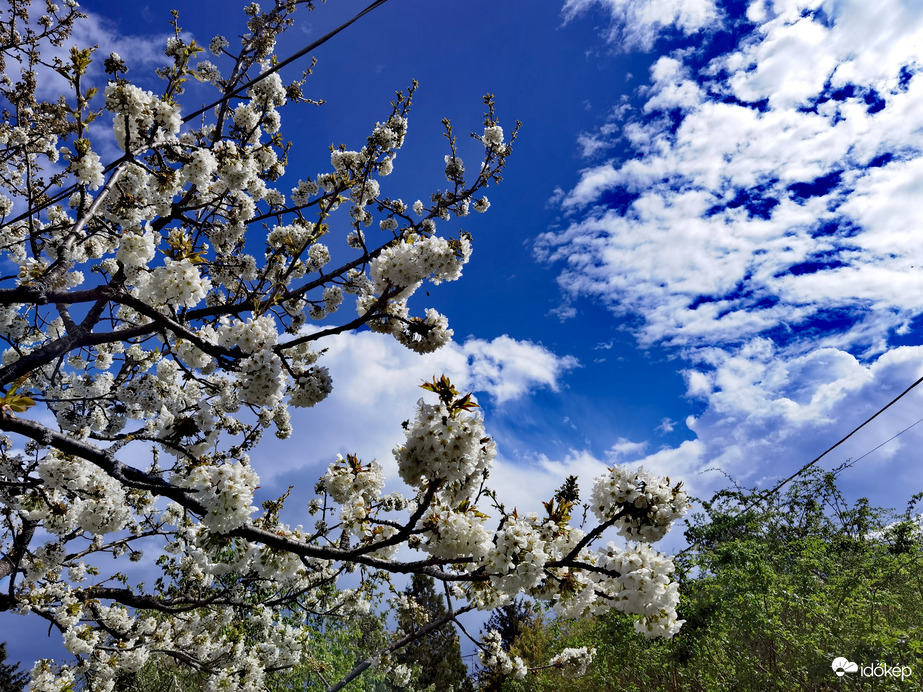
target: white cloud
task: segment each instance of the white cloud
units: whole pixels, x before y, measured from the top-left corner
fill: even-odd
[[[556,356],[540,345],[503,336],[491,340],[469,339],[462,343],[453,343],[433,353],[422,356],[406,349],[391,337],[370,332],[340,334],[323,341],[328,350],[319,362],[329,367],[335,388],[327,399],[310,410],[293,410],[293,438],[281,442],[267,435],[253,456],[254,465],[263,482],[265,496],[278,496],[290,484],[303,491],[312,488],[336,453],[355,453],[365,462],[375,459],[383,466],[388,490],[406,491],[398,476],[392,449],[404,439],[401,423],[415,415],[416,401],[429,395],[418,387],[420,383],[445,373],[458,389],[488,396],[492,403],[484,421],[488,434],[495,435],[491,426],[492,415],[501,416],[504,404],[543,388],[559,388],[567,371],[578,363],[571,356]],[[522,459],[502,438],[495,436],[500,454],[490,474],[490,485],[509,508],[517,507],[522,511],[542,511],[541,500],[548,500],[569,474],[578,474],[587,488],[594,477],[604,472],[607,465],[582,451],[555,463],[543,457]],[[295,512],[296,495],[288,510]]]
[[[713,390],[707,395],[708,407],[700,417],[687,421],[701,447],[700,467],[716,467],[742,482],[772,485],[804,465],[858,426],[923,374],[923,347],[901,347],[888,352],[866,365],[840,350],[826,348],[793,360],[777,359],[769,349],[759,353],[727,355],[716,367]],[[878,505],[906,501],[923,480],[915,452],[923,443],[923,432],[916,427],[862,460],[847,476],[855,495],[873,496]],[[859,457],[918,420],[923,393],[915,391],[823,460],[820,467],[829,468]],[[901,479],[897,485],[887,479]]]
[[[744,486],[772,487],[809,462],[853,430],[923,374],[923,346],[894,348],[866,365],[838,349],[822,349],[795,359],[778,358],[770,342],[763,340],[732,353],[715,348],[711,353],[713,370],[688,372],[690,382],[699,376],[708,382],[694,393],[708,404],[700,416],[688,418],[685,424],[696,436],[673,447],[662,447],[645,454],[648,444],[618,438],[603,463],[587,451],[571,450],[560,462],[541,457],[532,466],[531,477],[546,493],[556,479],[581,471],[584,485],[606,465],[624,462],[682,482],[691,495],[703,498],[728,485],[729,478]],[[830,469],[850,460],[859,460],[841,482],[848,495],[869,497],[876,506],[901,506],[923,483],[923,469],[918,465],[916,452],[923,444],[923,426],[911,427],[920,420],[923,390],[914,391],[819,462],[821,468]]]
[[[398,477],[390,450],[402,439],[401,421],[414,417],[416,402],[426,394],[418,386],[444,373],[459,390],[488,396],[496,408],[544,387],[558,389],[564,374],[578,363],[572,356],[556,356],[541,345],[503,335],[492,340],[470,339],[462,343],[453,342],[433,353],[421,356],[407,349],[388,336],[369,332],[338,334],[324,340],[326,352],[319,363],[329,368],[333,381],[333,391],[327,399],[310,410],[293,410],[294,437],[284,442],[266,439],[255,456],[256,469],[266,479],[306,465],[318,470],[338,453],[357,453],[365,460],[377,458],[390,478]]]
[[[113,22],[104,16],[83,10],[86,18],[75,22],[71,37],[60,46],[49,45],[43,49],[43,59],[50,62],[57,58],[66,63],[70,63],[70,50],[72,46],[83,48],[97,46],[85,81],[102,88],[108,79],[103,70],[103,61],[112,52],[118,53],[129,67],[128,79],[134,79],[151,73],[154,68],[169,64],[163,52],[168,34],[131,36],[118,33]],[[53,70],[49,69],[43,71],[37,85],[38,98],[54,101],[62,94],[71,94],[72,90],[65,78]]]
[[[600,152],[604,152],[610,148],[613,137],[620,131],[622,123],[632,111],[632,106],[627,94],[621,97],[619,104],[610,109],[605,122],[596,132],[583,132],[578,135],[577,142],[581,149],[581,157],[586,158],[593,158]],[[555,192],[560,191],[561,198],[555,201],[559,202],[563,199],[564,191],[557,187]]]
[[[487,392],[499,403],[522,397],[529,389],[539,386],[546,386],[557,392],[560,376],[566,371],[578,366],[578,360],[571,356],[559,357],[541,346],[528,341],[518,341],[504,335],[489,341],[470,338],[461,346],[462,353],[467,357],[469,386],[475,390]]]
[[[810,17],[800,17],[794,20],[790,14],[786,14],[760,27],[761,39],[740,53],[731,56],[731,60],[744,62],[747,69],[737,69],[730,81],[732,90],[741,100],[750,102],[768,98],[772,107],[788,107],[800,105],[822,90],[826,81],[838,62],[838,56],[825,45],[832,31]]]
[[[562,375],[579,364],[573,356],[558,356],[539,344],[526,340],[520,341],[503,334],[489,341],[470,337],[463,343],[453,342],[436,352],[421,356],[403,347],[391,338],[371,332],[336,335],[324,341],[326,352],[322,361],[331,371],[336,388],[343,388],[344,396],[354,401],[367,403],[370,398],[375,401],[389,398],[406,383],[420,383],[444,372],[459,388],[487,394],[498,404],[524,396],[533,389],[545,387],[557,390]]]
[[[580,182],[567,196],[560,199],[565,207],[575,207],[582,206],[595,200],[601,192],[618,184],[618,172],[610,162],[583,171]],[[595,138],[590,150],[591,154],[599,151],[603,145],[599,138]],[[586,141],[580,141],[586,153]],[[555,196],[560,198],[560,194]]]
[[[719,21],[719,13],[714,0],[566,0],[563,10],[566,22],[598,5],[608,12],[611,22],[606,34],[607,40],[623,50],[639,49],[649,50],[660,33],[667,29],[674,28],[686,34],[693,34],[707,28],[713,28]]]
[[[623,437],[617,439],[607,452],[606,456],[610,461],[615,462],[622,463],[622,460],[632,460],[641,455],[648,445],[646,442],[635,442]]]
[[[609,141],[605,138],[585,133],[578,135],[578,143],[581,148],[581,156],[584,158],[591,158],[597,153],[605,150],[609,148]]]
[[[587,295],[608,304],[614,312],[641,317],[636,335],[642,343],[678,346],[691,365],[685,372],[688,396],[704,403],[704,412],[686,423],[697,438],[676,448],[656,450],[639,461],[702,488],[725,483],[696,475],[713,466],[747,482],[771,482],[800,467],[918,377],[923,347],[891,347],[889,337],[909,334],[909,324],[923,312],[923,282],[917,214],[923,200],[923,129],[917,116],[923,105],[923,64],[923,4],[912,0],[863,1],[763,0],[751,2],[746,17],[756,25],[734,49],[701,65],[703,50],[676,52],[654,61],[642,111],[615,132],[585,133],[580,145],[599,155],[606,140],[619,156],[586,170],[559,202],[568,225],[540,236],[535,251],[542,260],[559,263],[564,307]],[[852,473],[871,490],[889,485],[875,475],[884,469],[907,486],[890,484],[890,490],[916,489],[923,475],[900,454],[923,443],[923,434],[913,429],[876,452]],[[670,19],[669,3],[662,4],[659,24],[631,14],[626,3],[596,1],[609,8],[615,25],[608,37],[635,36],[635,46],[650,47],[657,30],[672,23],[687,34],[705,25]],[[898,406],[829,458],[830,465],[859,456],[916,420],[915,411]],[[597,2],[570,0],[563,7],[568,19]],[[612,209],[600,200],[613,194],[630,196],[625,209]],[[652,3],[636,3],[643,15]]]
[[[507,509],[516,508],[520,511],[541,511],[541,501],[549,500],[569,475],[578,476],[578,484],[583,498],[588,497],[594,479],[606,472],[609,465],[595,457],[587,450],[570,450],[560,459],[552,459],[544,455],[513,461],[503,457],[499,458],[491,471],[490,480],[492,487],[499,488],[498,498],[507,505]]]
[[[702,100],[701,90],[695,82],[690,80],[686,69],[682,62],[674,57],[662,56],[654,64],[651,68],[652,88],[653,94],[644,105],[644,112],[674,109],[689,110],[699,105]]]
[[[668,417],[664,417],[656,429],[660,433],[665,434],[672,433],[677,423]]]
[[[923,107],[923,78],[899,81],[908,68],[923,63],[923,12],[912,3],[893,0],[884,8],[854,1],[827,6],[827,21],[801,14],[818,3],[774,3],[766,9],[766,21],[729,54],[718,57],[697,74],[682,53],[659,58],[653,65],[644,111],[653,115],[627,123],[622,131],[635,156],[588,168],[560,204],[573,220],[564,230],[543,234],[536,247],[540,258],[567,262],[559,281],[569,296],[594,295],[608,301],[615,309],[643,316],[642,341],[694,345],[747,339],[774,328],[797,326],[823,310],[855,309],[854,341],[889,332],[923,309],[923,273],[913,270],[920,257],[913,216],[923,193],[923,158],[919,157],[922,129],[914,115]],[[593,206],[605,192],[620,191],[635,198],[624,212]],[[830,92],[848,76],[855,82],[850,93],[831,100]],[[678,126],[657,114],[678,109],[684,114]],[[882,33],[859,40],[859,27],[875,27]],[[597,151],[603,134],[586,135]],[[902,22],[879,20],[878,14],[898,16]],[[870,108],[876,97],[884,104]],[[830,343],[844,345],[838,335]]]

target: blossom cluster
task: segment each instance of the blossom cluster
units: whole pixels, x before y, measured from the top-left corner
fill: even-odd
[[[383,465],[338,455],[321,478],[309,511],[320,515],[311,531],[279,521],[284,498],[253,506],[260,480],[249,459],[267,429],[283,439],[293,434],[292,407],[314,407],[333,391],[320,340],[362,325],[385,333],[419,354],[447,345],[453,334],[446,316],[429,307],[411,314],[411,299],[421,285],[456,281],[472,254],[470,234],[446,235],[447,222],[491,206],[483,190],[501,171],[515,138],[500,127],[488,97],[476,178],[470,182],[450,126],[444,173],[449,185],[410,205],[390,195],[388,178],[406,139],[412,88],[399,96],[360,147],[334,146],[318,171],[294,181],[285,175],[290,147],[282,135],[282,110],[301,97],[301,82],[284,85],[272,49],[298,3],[277,3],[265,13],[254,2],[236,55],[222,36],[208,43],[215,60],[189,63],[202,49],[179,29],[166,41],[163,94],[155,94],[126,81],[124,60],[111,53],[104,66],[111,79],[98,103],[123,154],[107,166],[89,142],[101,139],[91,118],[55,103],[17,110],[17,123],[0,125],[0,215],[21,214],[0,227],[0,259],[14,266],[0,282],[0,335],[9,345],[0,356],[0,382],[5,402],[0,428],[26,439],[24,447],[0,435],[0,498],[4,506],[0,551],[15,568],[1,597],[3,607],[41,616],[57,626],[76,664],[63,668],[43,659],[33,669],[32,690],[61,690],[88,678],[94,690],[113,690],[120,676],[166,656],[210,674],[208,690],[263,690],[268,671],[297,665],[310,643],[310,630],[287,617],[292,613],[366,613],[373,582],[384,583],[382,572],[428,571],[455,585],[446,596],[486,610],[508,602],[520,592],[549,602],[561,616],[580,616],[617,608],[642,617],[637,627],[647,635],[671,635],[679,627],[671,562],[644,543],[596,548],[601,533],[570,525],[569,515],[507,512],[486,483],[496,451],[475,401],[434,380],[435,403],[421,400],[394,453],[398,473],[411,491],[386,493]],[[685,511],[686,494],[653,475],[616,469],[597,481],[587,508],[631,540],[654,541]],[[80,104],[92,101],[90,51],[73,50],[71,63],[56,66]],[[151,546],[161,575],[149,589],[102,568],[112,558],[140,562]],[[193,76],[218,91],[219,102],[183,122],[183,86]],[[503,651],[495,632],[486,637],[481,661],[518,678],[526,673],[523,661]],[[5,51],[22,59],[44,49],[38,38],[14,35]],[[569,650],[551,662],[566,671],[582,672],[592,653]],[[357,589],[335,591],[338,575],[362,567]],[[355,297],[356,318],[337,315],[348,295]],[[7,100],[19,79],[3,74],[0,91]],[[406,549],[424,552],[426,559],[406,562],[397,557]],[[409,670],[393,668],[394,684],[407,684]],[[61,151],[69,163],[42,176]],[[45,404],[51,417],[32,415],[36,399]]]
[[[674,568],[673,561],[644,543],[632,545],[626,549],[621,549],[610,542],[605,549],[600,551],[599,566],[620,576],[616,579],[608,581],[599,585],[617,609],[631,613],[642,614],[642,618],[635,622],[635,630],[650,638],[673,636],[681,627],[684,621],[677,618],[676,607],[679,601],[678,586],[672,579]]]
[[[87,186],[88,190],[94,190],[99,188],[104,183],[103,168],[99,155],[91,150],[78,157],[71,160],[69,168],[79,182]]]
[[[206,512],[202,519],[203,524],[214,533],[226,533],[244,524],[256,510],[252,505],[254,491],[259,485],[259,477],[252,469],[241,464],[226,463],[219,465],[202,464],[196,466],[187,473],[177,478],[177,482],[183,486],[197,491],[197,498],[206,506]]]
[[[58,536],[65,536],[76,530],[96,535],[120,531],[133,522],[133,516],[124,489],[119,483],[96,467],[82,460],[70,458],[60,453],[51,453],[46,456],[38,466],[37,471],[43,481],[44,493],[27,492],[14,500],[25,518],[42,523],[46,530]],[[71,502],[66,501],[71,494],[75,496]]]
[[[221,320],[216,331],[215,340],[218,344],[230,348],[237,346],[246,354],[252,354],[264,349],[276,345],[279,336],[275,321],[269,316],[264,315],[255,317],[251,316],[245,320],[231,320],[225,317]]]
[[[184,307],[193,307],[202,301],[211,287],[210,281],[202,275],[193,263],[188,258],[177,261],[166,258],[163,266],[153,270],[146,281],[139,288],[139,296],[142,300],[158,305],[174,305]]]
[[[518,656],[510,656],[502,647],[502,641],[499,631],[491,630],[483,637],[481,650],[477,653],[479,660],[485,668],[497,671],[504,675],[517,680],[523,679],[527,675],[528,670],[523,660]]]
[[[561,671],[566,677],[575,678],[581,677],[586,674],[587,669],[595,656],[596,648],[583,646],[584,647],[566,648],[549,661],[549,665],[561,669]]]
[[[615,465],[609,472],[594,482],[591,505],[594,513],[600,521],[614,520],[615,525],[621,534],[630,539],[652,542],[661,539],[669,526],[687,510],[690,498],[681,489],[681,484],[671,487],[668,479],[655,476],[640,469],[635,469],[622,465]]]
[[[471,241],[466,235],[454,241],[435,236],[421,238],[412,238],[388,248],[373,261],[370,272],[376,291],[381,292],[392,286],[404,288],[415,285],[427,278],[434,284],[438,285],[444,281],[454,281],[461,277],[463,265],[471,258]]]
[[[474,562],[480,562],[491,553],[491,541],[492,537],[479,513],[465,508],[455,509],[448,505],[440,503],[435,503],[427,510],[422,519],[426,540],[420,545],[421,549],[436,557],[449,559],[461,556],[469,556]]]
[[[496,454],[496,445],[485,433],[482,416],[477,413],[451,411],[445,403],[427,404],[421,399],[418,403],[418,412],[413,424],[407,429],[404,444],[395,447],[394,452],[400,476],[411,487],[420,488],[431,483],[440,483],[442,494],[451,505],[474,497],[478,485],[484,478]]]
[[[114,115],[114,132],[119,146],[126,151],[137,152],[155,144],[161,144],[171,141],[179,131],[181,126],[181,117],[175,105],[133,85],[126,83],[117,83],[108,85],[105,91],[105,108]]]
[[[385,481],[381,466],[374,461],[367,465],[362,465],[353,455],[345,459],[339,454],[320,481],[319,486],[330,495],[333,500],[341,505],[341,519],[345,525],[362,535],[367,525],[365,521],[373,505],[380,497]]]
[[[489,577],[490,594],[481,589],[471,593],[480,607],[492,608],[521,592],[552,603],[556,611],[567,618],[603,613],[612,608],[644,616],[636,627],[649,636],[672,636],[682,624],[675,614],[679,596],[672,578],[673,562],[645,543],[631,544],[623,551],[612,545],[591,551],[582,530],[554,518],[542,518],[536,513],[507,515],[492,535],[475,503],[497,450],[485,434],[481,417],[444,398],[437,404],[418,403],[418,415],[405,433],[406,441],[393,449],[403,481],[421,491],[429,486],[438,488],[437,498],[423,516],[424,537],[420,547],[436,557],[466,557],[471,571],[482,567]],[[677,489],[672,512],[655,511],[635,517],[623,533],[651,536],[663,535],[688,507],[686,497]],[[636,508],[637,494],[631,493],[611,502],[610,520]],[[651,491],[668,486],[668,481],[638,470],[634,478]],[[605,485],[616,472],[598,478],[594,489]]]

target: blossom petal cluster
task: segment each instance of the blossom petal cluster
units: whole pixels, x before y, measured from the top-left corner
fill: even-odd
[[[472,235],[447,228],[471,210],[488,211],[485,187],[499,180],[517,133],[500,127],[492,97],[486,97],[485,129],[471,145],[482,160],[472,181],[447,120],[448,154],[429,202],[406,203],[392,192],[392,173],[406,139],[415,85],[398,95],[362,143],[328,146],[318,170],[288,174],[290,144],[282,134],[285,107],[304,102],[303,80],[285,84],[273,49],[301,3],[249,4],[238,47],[219,35],[207,43],[214,59],[197,61],[204,48],[178,27],[166,41],[158,94],[128,81],[126,61],[113,52],[102,62],[109,83],[95,85],[94,50],[74,47],[69,59],[38,60],[49,45],[66,45],[80,15],[73,0],[65,0],[34,21],[45,33],[10,33],[0,95],[19,104],[15,123],[0,123],[0,261],[12,267],[0,277],[0,501],[1,609],[44,618],[58,630],[72,659],[66,666],[42,659],[33,667],[31,689],[60,691],[84,684],[103,692],[116,689],[125,676],[166,659],[207,675],[208,690],[257,690],[269,687],[273,672],[296,666],[311,655],[311,617],[369,614],[378,586],[392,574],[425,573],[442,581],[453,613],[498,607],[523,592],[570,618],[618,608],[641,617],[637,627],[647,636],[671,636],[679,626],[671,562],[646,544],[662,536],[686,508],[683,491],[649,474],[616,469],[597,481],[584,510],[597,516],[599,527],[575,527],[576,490],[555,498],[543,515],[506,509],[487,482],[497,451],[472,394],[460,395],[445,377],[425,386],[437,400],[420,400],[392,454],[405,489],[386,493],[385,467],[345,452],[330,463],[307,502],[312,528],[282,522],[288,494],[256,503],[261,481],[252,463],[268,430],[283,440],[295,432],[291,409],[320,405],[335,386],[324,360],[326,338],[362,327],[387,334],[417,353],[431,353],[453,337],[447,316],[418,303],[418,288],[458,280],[472,253]],[[480,660],[518,679],[527,669],[489,633]],[[51,66],[70,91],[61,101],[42,102],[34,74]],[[568,651],[552,664],[581,673],[591,653]],[[206,107],[184,93],[192,78],[218,100]],[[638,544],[597,547],[610,525]],[[141,563],[158,577],[141,584],[124,563]],[[102,159],[106,137],[122,152],[109,162]],[[410,671],[395,666],[394,684],[407,684]],[[351,572],[361,576],[342,589],[338,579]],[[344,317],[343,305],[354,299],[356,314]]]
[[[595,656],[596,648],[583,646],[574,648],[566,648],[549,661],[549,665],[560,669],[565,676],[571,678],[576,678],[581,677],[586,674],[587,669]]]
[[[655,476],[640,469],[635,469],[617,464],[609,472],[594,482],[591,506],[594,513],[600,521],[613,521],[621,534],[629,539],[652,542],[661,539],[675,519],[679,518],[688,508],[689,498],[681,488],[681,484],[671,487],[668,479]]]
[[[503,675],[518,680],[523,679],[529,671],[520,656],[511,656],[502,648],[500,633],[496,630],[490,630],[483,639],[482,648],[478,653],[479,660],[485,668],[498,671]]]
[[[430,483],[439,483],[441,492],[451,504],[457,503],[473,497],[496,455],[496,445],[485,433],[482,416],[465,412],[459,415],[449,410],[445,403],[428,404],[421,399],[418,403],[418,412],[412,426],[407,429],[405,443],[394,448],[400,476],[411,487],[421,487]]]

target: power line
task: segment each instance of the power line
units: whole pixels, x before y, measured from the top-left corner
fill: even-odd
[[[344,23],[287,58],[275,64],[255,78],[229,92],[224,94],[222,98],[183,117],[184,124],[220,104],[221,104],[244,91],[269,75],[279,71],[284,67],[314,50],[384,3],[388,0],[376,0]]]
[[[848,466],[852,466],[862,459],[868,456],[920,423],[923,422],[923,418],[921,418],[916,421],[867,452],[856,458],[848,461]]]
[[[829,447],[819,455],[804,465],[797,471],[780,482],[770,490],[760,493],[758,497],[747,505],[735,515],[735,519],[741,516],[762,501],[769,498],[787,484],[805,472],[834,450],[840,446],[896,403],[923,382],[923,375],[875,413],[834,444]],[[922,418],[852,462],[854,463],[867,456],[882,446],[921,422],[923,422]],[[697,545],[701,541],[695,541],[676,555],[683,555]]]
[[[804,465],[797,471],[779,483],[770,490],[763,493],[766,496],[774,494],[785,485],[799,476],[817,463],[828,454],[837,448],[870,423],[877,418],[911,391],[923,382],[923,375],[897,396],[841,439],[812,460]],[[753,505],[747,507],[744,511],[751,509]]]

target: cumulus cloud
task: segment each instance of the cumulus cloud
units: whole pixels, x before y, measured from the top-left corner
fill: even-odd
[[[601,459],[584,449],[571,449],[557,460],[544,456],[518,461],[516,467],[504,462],[499,473],[512,497],[525,503],[527,490],[516,491],[516,476],[525,466],[530,480],[528,487],[549,495],[564,476],[578,474],[587,490],[592,479],[613,463],[636,465],[679,482],[695,497],[706,498],[732,480],[746,487],[771,488],[810,462],[871,416],[923,374],[923,346],[895,348],[865,364],[839,349],[823,349],[792,359],[779,358],[771,342],[765,340],[734,353],[716,349],[711,353],[714,368],[707,375],[693,371],[707,380],[697,393],[709,404],[698,417],[690,416],[684,425],[696,436],[677,445],[652,448],[652,443],[618,439]],[[850,495],[869,497],[874,505],[900,508],[923,483],[923,469],[916,463],[917,451],[923,444],[923,428],[920,424],[923,392],[915,390],[824,457],[819,466],[826,469],[856,462],[841,482]]]
[[[488,393],[499,403],[521,397],[534,387],[546,386],[557,392],[560,376],[566,371],[578,366],[578,360],[571,356],[557,356],[542,346],[528,341],[518,341],[504,335],[488,341],[471,337],[459,347],[469,363],[466,373],[471,388]]]
[[[407,491],[400,481],[392,451],[404,438],[401,423],[414,415],[417,400],[429,396],[418,385],[444,372],[461,391],[474,390],[482,405],[490,404],[484,426],[498,443],[499,454],[489,479],[501,502],[524,511],[542,511],[541,500],[550,498],[568,474],[576,474],[588,489],[594,477],[604,472],[607,464],[588,453],[575,451],[559,460],[521,455],[494,432],[508,402],[524,398],[543,388],[559,389],[567,372],[578,365],[574,357],[554,354],[539,344],[504,335],[490,340],[470,338],[463,342],[453,342],[432,354],[419,355],[405,348],[389,336],[368,332],[334,335],[323,342],[328,349],[321,362],[331,370],[334,386],[329,398],[307,411],[292,410],[293,437],[282,442],[267,435],[253,456],[253,463],[263,482],[260,498],[278,496],[290,485],[303,490],[312,488],[336,454],[356,453],[365,462],[375,459],[383,466],[388,491]],[[295,497],[288,510],[294,523],[305,521]]]
[[[624,459],[630,460],[641,455],[648,445],[646,442],[635,442],[623,437],[618,439],[610,448],[607,453],[607,458],[613,461],[619,462]]]
[[[680,477],[691,479],[700,489],[723,486],[723,478],[697,472],[702,469],[719,469],[742,483],[771,487],[821,454],[870,417],[923,374],[923,346],[894,348],[866,364],[837,349],[824,349],[793,359],[776,358],[768,344],[761,354],[725,354],[713,374],[713,386],[703,393],[709,405],[699,417],[687,420],[687,425],[695,434],[701,458],[690,465],[685,458],[665,465]],[[923,443],[923,434],[918,425],[923,394],[915,390],[820,461],[822,469],[862,459],[850,472],[846,482],[855,495],[870,497],[876,505],[893,506],[901,504],[923,484],[923,471],[916,462],[916,451]]]
[[[820,439],[832,441],[859,422],[858,415],[898,392],[918,376],[918,348],[894,348],[896,335],[913,344],[913,320],[923,313],[923,277],[916,215],[923,197],[923,131],[918,117],[923,101],[923,5],[912,0],[861,1],[756,0],[735,23],[735,46],[718,54],[705,38],[654,61],[639,112],[623,121],[618,142],[609,132],[585,133],[577,144],[597,155],[608,140],[611,159],[583,171],[578,181],[558,199],[565,223],[536,241],[537,257],[558,266],[565,307],[584,296],[605,302],[616,313],[640,317],[635,334],[641,343],[676,346],[690,364],[685,373],[689,396],[705,402],[704,413],[688,421],[697,444],[649,454],[650,463],[691,472],[709,465],[750,479],[775,477],[775,471],[812,458]],[[568,20],[595,4],[607,8],[614,25],[607,38],[649,49],[659,31],[671,26],[686,34],[706,28],[702,6],[695,19],[681,17],[673,3],[567,0],[563,12]],[[894,434],[886,427],[874,428],[849,454]],[[901,440],[886,447],[893,455]]]
[[[521,458],[514,461],[501,456],[491,471],[490,479],[492,486],[499,489],[498,497],[509,509],[516,508],[521,512],[528,511],[541,511],[541,501],[550,499],[566,478],[571,475],[578,476],[581,495],[588,498],[593,479],[605,473],[609,465],[586,450],[573,449],[566,452],[562,457],[554,459],[543,454],[539,454],[529,458]]]
[[[365,460],[378,459],[390,477],[396,478],[396,467],[391,454],[392,447],[403,439],[401,422],[414,416],[416,401],[426,394],[418,386],[444,373],[460,391],[472,391],[485,403],[490,402],[492,411],[502,412],[503,405],[542,388],[558,389],[567,371],[579,365],[574,357],[556,355],[541,345],[527,340],[517,340],[505,335],[489,340],[470,338],[464,342],[453,342],[435,352],[421,356],[407,349],[388,336],[371,332],[337,334],[324,340],[326,351],[320,363],[329,368],[333,381],[333,391],[325,401],[306,411],[293,410],[294,439],[282,442],[268,439],[261,444],[259,456],[254,461],[261,476],[268,478],[305,466],[318,469],[338,454],[356,453]]]
[[[578,365],[577,359],[568,355],[558,356],[540,344],[503,335],[490,340],[470,338],[463,342],[452,342],[442,349],[421,356],[401,346],[391,338],[371,332],[335,335],[324,342],[327,351],[322,362],[331,370],[337,388],[343,390],[343,396],[358,401],[378,400],[392,397],[397,389],[408,382],[428,380],[443,372],[460,388],[487,395],[497,404],[516,399],[537,388],[548,387],[557,391],[563,374]]]

